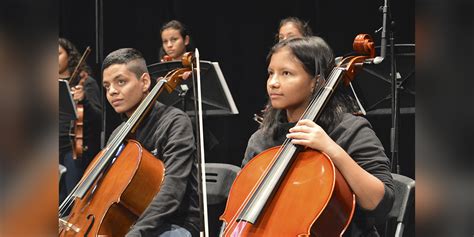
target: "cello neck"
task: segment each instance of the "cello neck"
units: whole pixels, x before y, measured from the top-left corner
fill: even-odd
[[[319,88],[316,93],[314,98],[310,102],[308,106],[299,120],[306,119],[314,121],[318,120],[321,114],[323,109],[329,100],[339,84],[344,75],[346,69],[342,67],[336,66],[332,70],[328,77]]]

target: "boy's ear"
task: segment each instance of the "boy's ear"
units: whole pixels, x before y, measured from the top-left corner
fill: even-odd
[[[143,92],[147,92],[148,91],[151,84],[151,78],[149,74],[150,73],[143,73],[140,79],[141,80],[142,80],[143,85],[142,90]]]

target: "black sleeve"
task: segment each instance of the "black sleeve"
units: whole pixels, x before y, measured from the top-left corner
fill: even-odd
[[[83,104],[84,108],[84,116],[89,122],[93,122],[100,121],[101,117],[102,107],[100,99],[100,90],[98,85],[94,78],[89,77],[85,80],[84,85],[84,90],[85,94],[84,99],[79,103]]]
[[[265,150],[265,143],[264,145],[262,141],[264,141],[262,138],[260,129],[256,131],[249,139],[248,142],[242,162],[241,166],[242,168],[254,157],[260,153],[264,150]]]
[[[165,167],[165,178],[160,190],[147,208],[137,221],[130,231],[126,236],[130,237],[135,236],[146,236],[152,233],[168,219],[172,219],[173,215],[177,212],[187,189],[188,179],[191,174],[192,167],[195,163],[196,152],[193,132],[190,119],[185,114],[179,114],[178,117],[167,119],[171,122],[166,130],[166,134],[162,144],[157,146],[162,148],[162,157]]]
[[[383,146],[373,130],[369,122],[364,118],[358,117],[356,121],[344,133],[344,134],[338,142],[355,161],[360,166],[365,170],[383,182],[385,191],[383,198],[375,209],[371,211],[361,209],[369,222],[374,223],[383,223],[392,206],[394,198],[394,185],[390,170],[390,162],[384,151]]]

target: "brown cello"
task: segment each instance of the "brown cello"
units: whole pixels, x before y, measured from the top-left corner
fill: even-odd
[[[226,224],[222,236],[321,236],[325,237],[342,236],[351,221],[355,208],[355,196],[344,178],[334,165],[329,157],[321,152],[292,144],[290,139],[286,139],[283,145],[266,150],[255,157],[243,168],[236,178],[230,191],[225,210],[220,219]],[[362,56],[350,56],[345,58],[333,69],[316,96],[311,102],[301,118],[316,121],[319,117],[323,108],[340,82],[344,81],[347,86],[364,63],[370,63],[375,55],[374,45],[370,36],[362,34],[356,37],[353,44],[353,49]]]
[[[164,177],[164,166],[162,162],[143,148],[139,142],[127,138],[134,133],[142,120],[150,110],[161,92],[166,89],[170,94],[182,79],[182,74],[191,70],[192,55],[188,52],[183,58],[182,62],[184,67],[172,70],[164,78],[159,80],[118,132],[115,137],[111,139],[107,145],[93,160],[80,181],[59,207],[59,236],[124,236],[128,231],[131,225],[135,222],[158,192]],[[65,218],[65,214],[70,207],[72,207],[70,214]]]
[[[83,136],[84,116],[84,108],[82,104],[77,103],[76,110],[77,108],[77,119],[73,123],[71,127],[73,131],[69,134],[73,137],[73,159],[77,159],[81,158],[84,151],[87,150],[87,147],[84,147],[83,141],[84,135]],[[79,73],[79,69],[82,63],[84,62],[91,50],[90,46],[88,46],[81,57],[72,74],[69,81],[69,86],[74,86],[79,85],[84,86],[85,78],[78,77]]]

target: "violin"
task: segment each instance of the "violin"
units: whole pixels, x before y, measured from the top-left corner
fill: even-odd
[[[318,151],[293,144],[289,138],[281,145],[264,151],[253,158],[238,174],[231,188],[224,212],[220,217],[225,225],[223,236],[336,236],[341,236],[349,225],[355,209],[355,195],[346,181],[327,155]],[[354,40],[353,47],[360,56],[350,56],[343,59],[332,70],[324,84],[320,87],[316,97],[312,99],[301,118],[316,121],[320,116],[324,107],[338,85],[343,81],[347,86],[363,64],[372,62],[375,55],[375,48],[372,38],[366,34],[360,34]]]
[[[192,54],[188,53],[182,60],[183,68],[178,68],[168,72],[166,76],[160,79],[121,128],[116,135],[101,152],[97,154],[86,170],[84,175],[77,185],[61,204],[59,210],[59,236],[124,236],[128,231],[131,225],[135,222],[159,191],[164,178],[164,167],[163,162],[154,156],[137,141],[132,139],[127,139],[130,134],[134,134],[143,119],[151,109],[161,92],[166,89],[169,94],[174,90],[183,78],[183,73],[191,71]],[[65,218],[65,212],[72,206],[71,213]]]
[[[173,58],[172,57],[168,55],[164,55],[162,59],[161,58],[161,62],[166,62],[173,61]]]
[[[74,131],[70,133],[70,137],[74,137],[73,142],[73,159],[78,159],[82,157],[83,152],[87,150],[87,146],[84,146],[83,142],[84,134],[83,135],[84,127],[84,108],[82,104],[77,103],[77,119],[73,123],[71,127]],[[87,57],[91,50],[92,49],[88,46],[81,57],[72,74],[69,81],[69,85],[72,87],[73,86],[79,85],[83,87],[86,77],[82,78],[78,77],[80,67]]]

